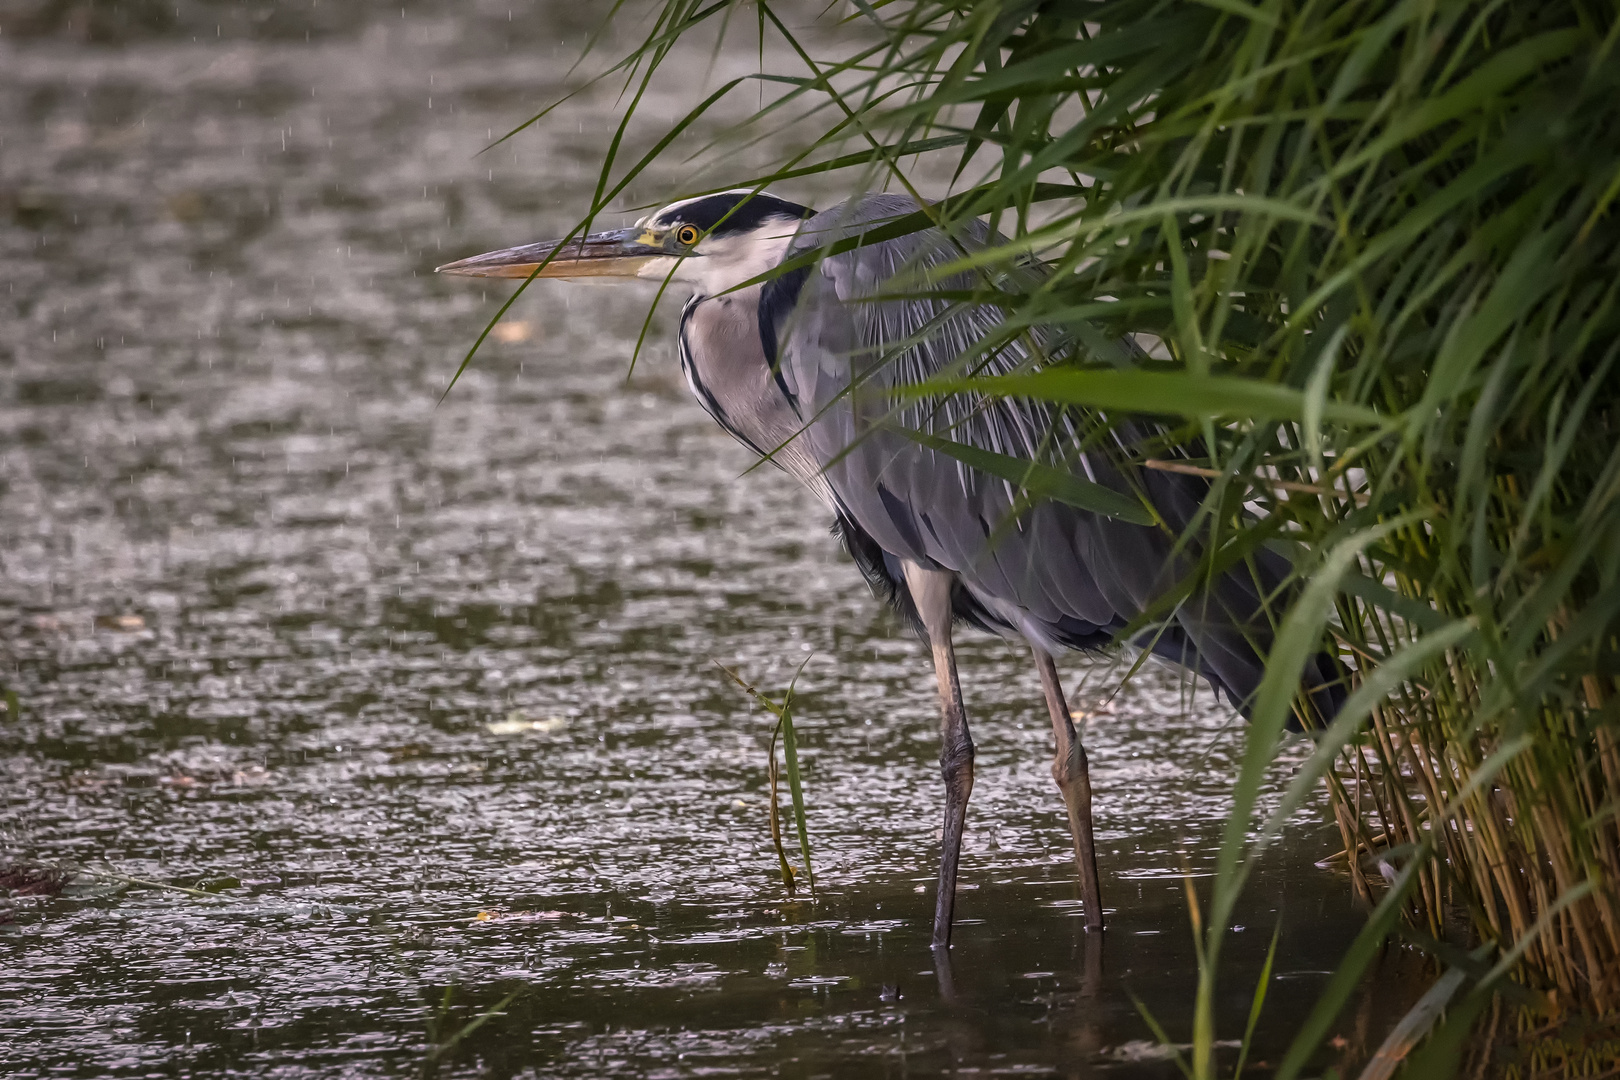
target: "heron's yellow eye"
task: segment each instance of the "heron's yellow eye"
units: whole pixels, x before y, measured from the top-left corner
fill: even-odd
[[[695,226],[689,224],[681,226],[677,231],[676,238],[683,246],[692,246],[697,242],[700,236],[700,232]]]

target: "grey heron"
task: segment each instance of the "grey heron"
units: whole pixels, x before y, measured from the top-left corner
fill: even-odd
[[[666,205],[631,228],[498,250],[440,266],[439,272],[482,277],[633,277],[673,281],[693,289],[679,319],[679,360],[691,390],[703,408],[736,439],[803,481],[826,504],[845,547],[873,587],[916,627],[931,651],[940,705],[945,812],[932,941],[935,948],[949,948],[960,848],[975,759],[953,651],[952,628],[959,620],[1028,644],[1036,664],[1056,740],[1052,772],[1066,807],[1088,929],[1102,929],[1104,919],[1096,865],[1088,762],[1060,682],[1053,655],[1064,648],[1095,649],[1113,642],[1182,579],[1189,564],[1177,536],[1196,516],[1208,482],[1189,475],[1133,468],[1127,455],[1077,451],[1066,460],[1094,482],[1148,499],[1160,523],[1137,525],[1055,501],[1029,500],[1007,482],[967,466],[905,432],[906,426],[1000,454],[1036,459],[1049,455],[1052,437],[1080,446],[1072,418],[1032,400],[956,396],[911,402],[896,425],[893,391],[948,371],[1003,323],[1000,308],[946,298],[972,286],[965,274],[929,283],[939,294],[882,295],[903,272],[927,272],[995,241],[985,225],[971,221],[949,236],[937,228],[825,250],[818,260],[797,258],[919,210],[917,202],[887,193],[861,196],[823,213],[766,193],[736,190]],[[1242,710],[1261,680],[1272,633],[1268,612],[1288,569],[1263,551],[1248,567],[1210,576],[1151,633],[1131,642],[1203,676]],[[1003,335],[975,361],[988,374],[1028,370],[1042,361],[1029,339]],[[1324,653],[1307,669],[1303,691],[1321,715],[1332,715],[1340,698],[1333,663]],[[790,258],[795,268],[767,277]]]

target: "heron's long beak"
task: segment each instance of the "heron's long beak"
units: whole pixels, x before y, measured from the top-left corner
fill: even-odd
[[[551,278],[574,278],[607,276],[634,277],[652,261],[670,257],[658,238],[641,229],[632,228],[588,235],[581,239],[543,242],[489,252],[436,267],[436,272],[467,276],[527,279],[532,276]]]

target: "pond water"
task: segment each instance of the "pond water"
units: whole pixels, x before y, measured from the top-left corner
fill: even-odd
[[[0,864],[67,868],[63,893],[0,899],[0,1040],[7,1076],[302,1075],[683,1076],[1174,1075],[1132,999],[1186,1038],[1195,974],[1184,879],[1206,884],[1241,736],[1227,711],[1155,668],[1114,694],[1124,668],[1109,658],[1066,657],[1063,671],[1087,722],[1109,931],[1084,934],[1036,672],[1018,649],[966,635],[960,657],[978,756],[953,957],[938,964],[927,947],[940,808],[933,684],[925,652],[871,598],[810,497],[779,472],[760,469],[690,401],[675,366],[667,304],[633,373],[629,362],[654,288],[537,284],[448,397],[448,378],[507,288],[432,277],[437,262],[566,230],[588,197],[616,108],[612,91],[583,96],[513,143],[480,157],[488,139],[557,95],[589,29],[583,5],[246,6],[0,5],[0,679],[17,700],[0,721]],[[1280,958],[1252,1059],[1274,1061],[1362,921],[1345,878],[1312,865],[1339,846],[1319,800],[1305,809],[1249,887],[1224,969],[1221,1035],[1238,1038],[1274,927]],[[777,874],[765,814],[768,719],[730,684],[717,662],[778,693],[802,662],[797,710],[818,896],[789,898]],[[1361,1061],[1412,995],[1396,956],[1342,1017],[1328,1065]],[[682,177],[655,171],[638,191],[648,201],[678,192]],[[1304,753],[1296,746],[1277,764],[1273,793]]]

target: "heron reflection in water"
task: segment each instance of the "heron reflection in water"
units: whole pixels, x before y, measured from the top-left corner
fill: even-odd
[[[1088,929],[1102,929],[1104,919],[1095,858],[1088,764],[1052,658],[1062,649],[1099,649],[1115,643],[1187,577],[1197,553],[1177,545],[1208,491],[1202,478],[1133,466],[1152,426],[1144,421],[1106,425],[1111,452],[1082,436],[1086,416],[1026,399],[954,395],[897,402],[896,390],[960,370],[966,356],[980,375],[1038,370],[1041,332],[1003,334],[1001,308],[960,299],[974,288],[973,274],[929,273],[995,241],[982,222],[862,242],[861,237],[920,208],[904,196],[869,193],[822,213],[766,193],[733,191],[674,202],[626,229],[499,250],[438,267],[444,273],[488,277],[636,277],[677,282],[694,290],[679,320],[679,360],[691,390],[703,408],[731,435],[804,482],[832,512],[835,532],[872,587],[915,626],[931,650],[940,702],[945,811],[932,943],[948,949],[966,807],[972,789],[974,752],[954,659],[952,625],[961,622],[1028,644],[1040,677],[1057,744],[1051,771],[1066,805]],[[1195,672],[1243,711],[1260,684],[1273,629],[1268,611],[1289,571],[1283,560],[1262,551],[1247,563],[1199,582],[1157,625],[1128,642]],[[1015,458],[1055,462],[1092,482],[1151,504],[1157,524],[1138,524],[1027,494],[938,450],[938,438]],[[1333,661],[1325,653],[1307,664],[1301,700],[1323,720],[1342,699]],[[1018,272],[1040,273],[1027,259]]]

